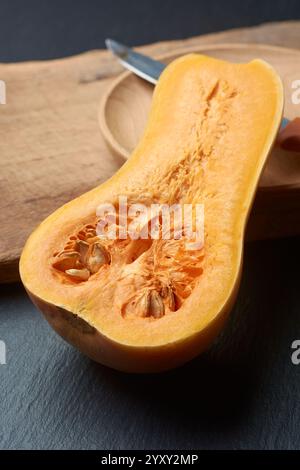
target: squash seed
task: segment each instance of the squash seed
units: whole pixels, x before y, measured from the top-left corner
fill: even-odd
[[[87,265],[91,273],[96,273],[100,268],[102,266],[109,263],[109,258],[108,254],[101,244],[97,243],[96,243],[92,245],[91,253],[88,258],[87,263]]]
[[[64,251],[58,254],[59,257],[70,258],[74,258],[79,257],[79,253],[76,251]]]
[[[176,300],[175,295],[172,289],[173,288],[169,288],[168,299],[168,306],[171,311],[175,311],[176,309]]]
[[[80,258],[83,264],[86,264],[87,262],[88,251],[89,249],[89,244],[82,240],[79,240],[77,243],[78,249],[79,247]]]
[[[88,269],[84,268],[82,269],[68,269],[64,272],[70,276],[78,279],[84,281],[89,279],[90,273]]]
[[[169,288],[167,286],[163,286],[160,292],[161,297],[164,299],[168,297],[169,292]]]
[[[152,292],[151,290],[150,301],[150,314],[155,318],[160,318],[164,315],[165,311],[164,304],[161,297],[158,293],[157,291],[153,290]]]
[[[150,313],[150,291],[146,291],[141,298],[139,304],[139,310],[142,317],[148,317]]]

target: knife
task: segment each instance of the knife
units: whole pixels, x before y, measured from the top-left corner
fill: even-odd
[[[106,46],[118,59],[122,66],[143,79],[155,85],[158,80],[160,75],[167,65],[144,55],[139,53],[127,46],[109,38],[105,40]],[[288,150],[300,151],[300,118],[296,118],[291,121],[287,118],[283,117],[279,133],[278,142],[280,146]]]
[[[138,76],[151,83],[156,84],[162,71],[165,69],[166,65],[149,57],[134,51],[130,48],[114,40],[110,39],[106,39],[105,42],[107,48],[116,56],[123,67],[129,70]]]

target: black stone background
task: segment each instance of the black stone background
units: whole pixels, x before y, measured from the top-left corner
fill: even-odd
[[[299,425],[300,411],[299,390],[300,368],[291,363],[291,342],[300,337],[299,262],[299,238],[250,243],[246,246],[242,281],[237,302],[226,330],[212,350],[178,370],[159,375],[137,376],[120,373],[98,365],[83,356],[57,336],[40,316],[27,297],[21,285],[1,286],[0,337],[7,345],[7,365],[0,365],[0,448],[53,449],[148,449],[152,448],[185,449],[299,449],[300,441]],[[111,36],[132,45],[142,44],[166,39],[179,38],[235,27],[258,24],[265,21],[300,19],[300,4],[298,0],[282,1],[203,1],[177,0],[143,1],[139,0],[81,1],[26,1],[0,0],[0,62],[60,57],[103,46],[104,37]]]

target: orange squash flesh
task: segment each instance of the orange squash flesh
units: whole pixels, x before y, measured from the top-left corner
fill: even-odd
[[[28,240],[21,256],[20,267],[21,278],[30,296],[56,331],[68,341],[96,361],[120,370],[134,372],[155,372],[175,367],[191,359],[208,347],[222,328],[236,296],[241,266],[244,230],[259,178],[281,122],[283,103],[283,93],[280,79],[268,64],[258,59],[246,64],[234,64],[201,55],[191,54],[176,60],[165,69],[156,87],[147,127],[139,144],[126,164],[107,182],[65,205],[50,216],[35,230]],[[105,244],[107,260],[99,270],[91,273],[88,280],[75,281],[62,270],[58,253],[65,250],[70,252],[93,233],[98,205],[107,202],[115,204],[120,195],[128,197],[128,203],[204,204],[205,226],[205,242],[203,248],[192,253],[184,251],[181,242],[154,240],[149,241],[133,240],[126,242],[117,240]],[[159,305],[163,306],[164,314],[158,317],[141,314],[141,293],[152,292],[158,288]],[[164,285],[170,285],[176,301],[170,303],[162,294]]]

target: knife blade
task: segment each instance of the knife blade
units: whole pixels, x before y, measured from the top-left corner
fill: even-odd
[[[142,54],[135,51],[129,47],[115,40],[109,38],[105,40],[106,47],[116,56],[123,67],[129,70],[138,76],[155,85],[157,82],[161,73],[165,69],[166,65],[145,55]],[[281,131],[291,122],[288,118],[284,117],[282,120],[280,130]]]
[[[106,46],[118,59],[123,66],[140,77],[153,84],[156,84],[160,75],[166,66],[166,65],[149,57],[134,51],[130,48],[114,40],[110,39],[106,39],[105,42]]]

